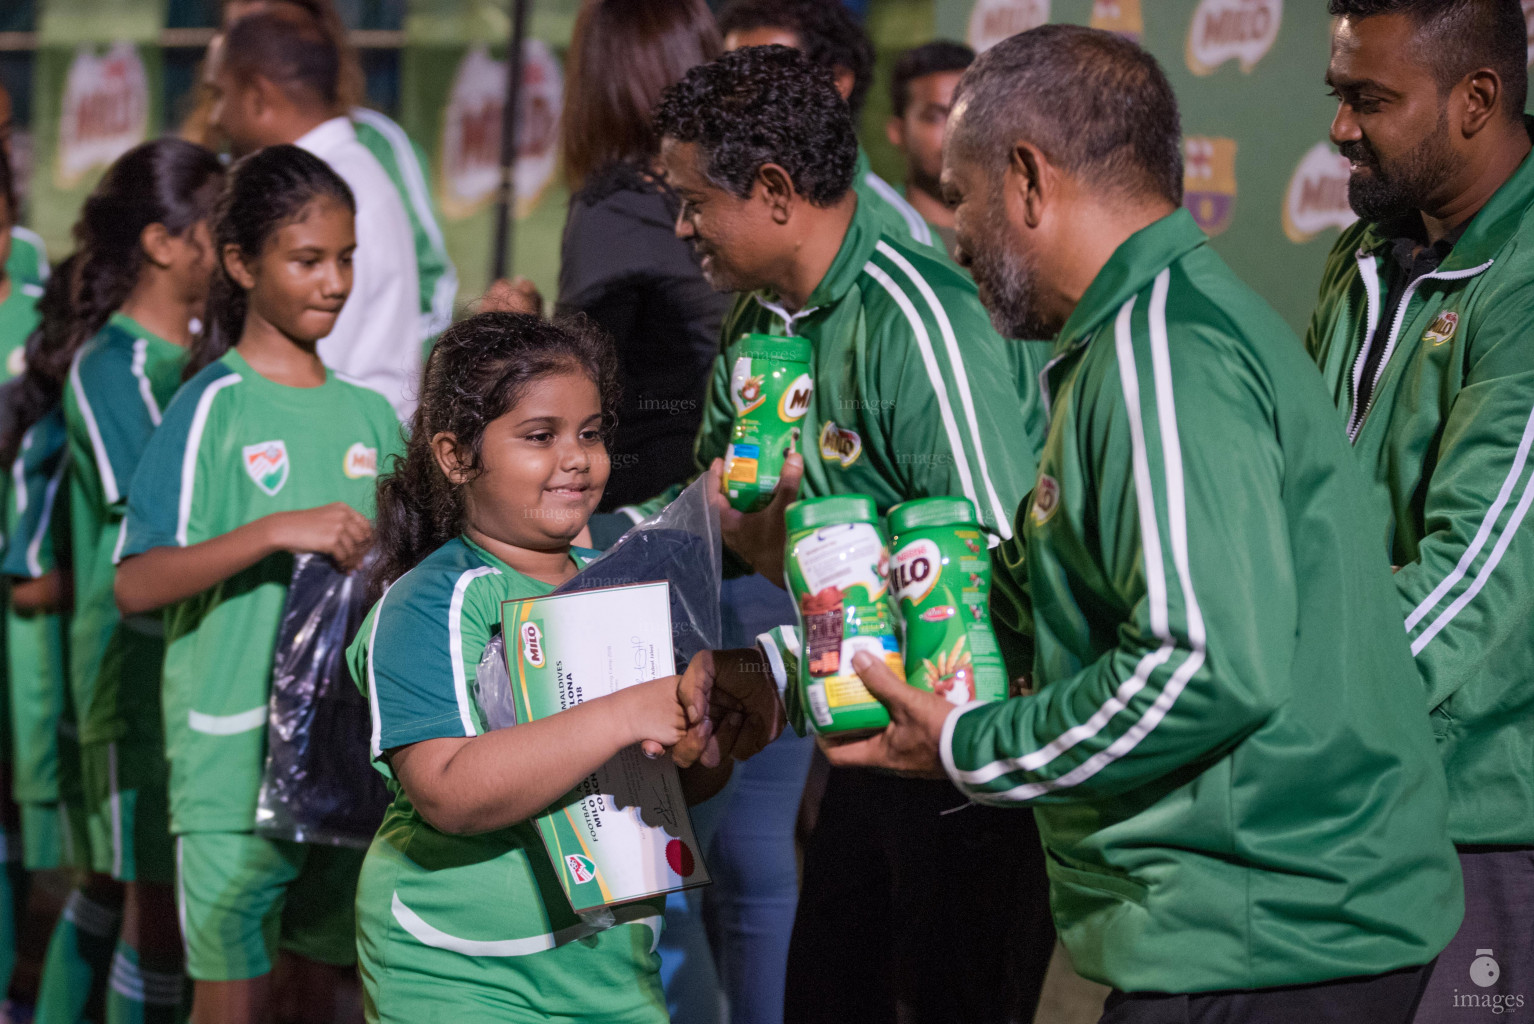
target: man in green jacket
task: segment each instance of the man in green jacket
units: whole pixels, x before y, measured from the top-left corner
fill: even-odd
[[[1466,922],[1441,958],[1417,1020],[1462,1020],[1465,1009],[1534,998],[1534,524],[1527,515],[1534,493],[1534,192],[1523,14],[1516,0],[1331,0],[1335,22],[1327,80],[1340,101],[1330,136],[1352,163],[1348,197],[1362,220],[1342,234],[1328,261],[1306,342],[1346,419],[1347,434],[1373,485],[1371,516],[1380,562],[1396,567],[1394,601],[1425,684],[1425,703],[1447,773],[1450,794],[1449,835],[1459,847],[1466,888]]]
[[[1408,1022],[1431,961],[1462,917],[1459,865],[1445,833],[1447,794],[1383,563],[1372,555],[1367,493],[1321,381],[1282,319],[1226,267],[1180,204],[1182,175],[1177,105],[1162,70],[1146,52],[1115,34],[1054,24],[1015,36],[982,55],[960,83],[945,145],[944,187],[956,209],[959,253],[1004,334],[1055,339],[1043,380],[1052,416],[1032,499],[1018,514],[1018,538],[998,550],[993,610],[1010,629],[1032,633],[1034,694],[956,709],[859,656],[862,679],[891,708],[892,726],[874,738],[827,750],[832,762],[947,777],[976,803],[1035,811],[1044,843],[1056,926],[1080,973],[1114,987],[1103,1021]]]
[[[798,456],[767,510],[748,515],[726,510],[725,542],[752,567],[781,582],[785,507],[794,495],[871,494],[880,513],[905,500],[940,495],[968,496],[997,542],[1011,536],[1011,516],[1032,482],[1044,420],[1034,391],[1020,394],[1003,341],[990,326],[972,283],[937,254],[893,235],[851,187],[856,147],[851,120],[828,75],[794,49],[768,46],[740,49],[691,71],[663,99],[654,117],[667,179],[683,202],[677,232],[697,246],[705,276],[717,290],[743,293],[726,323],[695,450],[699,470],[717,472],[735,421],[729,381],[743,333],[794,334],[811,341],[813,382]],[[792,1024],[870,1020],[1005,1022],[1030,1019],[1053,943],[1045,901],[1040,850],[1031,821],[989,809],[944,815],[964,802],[945,784],[856,771],[833,771],[804,860],[803,884],[789,954],[785,1020]],[[1006,921],[1006,934],[974,926],[985,918]],[[959,862],[987,865],[983,878],[954,868]]]

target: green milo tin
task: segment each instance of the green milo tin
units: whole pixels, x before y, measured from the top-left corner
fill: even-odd
[[[894,552],[891,579],[903,630],[906,677],[909,683],[942,696],[953,704],[1004,699],[1007,694],[1007,675],[990,622],[988,599],[991,582],[987,533],[980,526],[970,500],[960,497],[938,497],[905,502],[890,510],[888,518]]]
[[[813,388],[811,372],[812,345],[804,338],[747,334],[738,347],[729,387],[736,418],[725,457],[723,489],[732,507],[744,512],[756,511],[769,504],[787,454],[796,450],[801,431],[800,424],[808,410]]]
[[[882,658],[892,671],[904,678],[888,584],[889,552],[878,526],[874,501],[866,495],[845,495],[803,500],[788,506],[785,572],[798,614],[801,644],[797,685],[813,729],[822,736],[877,731],[890,723],[886,709],[868,692],[851,664],[860,650]]]

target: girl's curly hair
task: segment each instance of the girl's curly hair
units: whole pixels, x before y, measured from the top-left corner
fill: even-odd
[[[378,558],[370,581],[377,594],[443,544],[460,534],[466,524],[463,486],[451,483],[439,468],[430,439],[443,432],[454,435],[472,473],[479,472],[483,438],[487,425],[510,411],[538,379],[572,370],[586,375],[597,386],[602,406],[604,439],[610,440],[619,396],[616,355],[608,338],[582,315],[549,322],[535,316],[510,313],[482,313],[453,324],[436,342],[424,367],[419,403],[412,419],[405,454],[395,456],[389,472],[378,481],[376,531]]]

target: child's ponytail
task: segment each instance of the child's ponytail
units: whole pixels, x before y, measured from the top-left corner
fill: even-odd
[[[451,483],[437,465],[431,439],[442,433],[452,434],[471,474],[478,471],[485,428],[513,408],[532,383],[547,375],[572,371],[583,373],[597,385],[603,409],[604,435],[615,425],[618,393],[616,356],[608,339],[584,317],[576,316],[551,323],[534,316],[509,313],[482,313],[454,324],[436,342],[424,368],[419,404],[412,420],[406,451],[378,483],[376,541],[379,557],[372,574],[375,594],[415,566],[435,549],[460,534],[466,524],[462,486]]]
[[[321,198],[333,199],[355,213],[355,200],[349,187],[323,160],[294,145],[269,146],[238,161],[229,172],[227,184],[215,210],[213,230],[216,264],[208,301],[205,331],[194,341],[183,379],[188,379],[224,355],[240,340],[248,308],[246,291],[228,274],[223,255],[233,245],[249,262],[255,262],[269,241],[282,227],[298,218],[310,203]]]
[[[85,203],[73,230],[77,250],[53,273],[37,306],[44,325],[30,337],[25,350],[26,367],[0,439],[0,456],[12,462],[23,434],[59,402],[69,369],[78,350],[99,331],[130,294],[137,283],[145,259],[141,239],[144,229],[158,222],[175,238],[209,217],[222,184],[223,168],[214,153],[178,138],[163,138],[135,146],[112,164]]]

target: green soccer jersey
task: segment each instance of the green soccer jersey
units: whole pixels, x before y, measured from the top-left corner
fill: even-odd
[[[9,685],[14,799],[20,803],[54,803],[58,798],[58,733],[65,681],[63,622],[57,613],[20,614],[7,604],[5,615],[5,667]],[[3,519],[6,543],[2,573],[13,578],[38,579],[54,568],[52,528],[54,506],[62,484],[65,446],[62,412],[57,407],[26,431],[6,486]],[[21,371],[24,340],[38,321],[31,290],[14,289],[11,297],[0,307],[0,379],[9,380]]]
[[[35,232],[18,224],[11,228],[11,244],[9,256],[5,263],[5,274],[18,288],[34,296],[39,295],[50,274],[45,245],[42,238]]]
[[[557,880],[535,825],[530,821],[479,835],[447,835],[427,824],[390,771],[385,752],[430,738],[478,736],[487,726],[473,694],[476,670],[486,643],[501,630],[501,601],[547,594],[555,588],[520,574],[467,538],[444,544],[393,585],[369,614],[348,654],[354,678],[367,693],[372,710],[374,756],[395,797],[365,861],[358,892],[359,955],[370,1002],[387,1006],[392,1019],[424,1019],[413,999],[435,998],[425,979],[451,979],[487,990],[481,1000],[506,1020],[666,1021],[655,949],[662,923],[660,899],[617,907],[617,925],[598,933],[574,914]]]
[[[196,545],[272,513],[309,509],[340,500],[371,516],[378,465],[400,448],[400,428],[390,405],[380,394],[327,373],[325,384],[312,388],[285,387],[256,373],[233,349],[186,383],[165,410],[163,422],[144,449],[128,498],[121,557],[130,557],[156,547]],[[273,649],[292,569],[292,557],[282,554],[269,557],[204,592],[166,609],[162,700],[171,782],[172,831],[247,831],[252,827],[263,762]]]
[[[10,293],[4,302],[0,302],[0,384],[20,375],[24,368],[24,348],[27,337],[38,323],[39,317],[35,307],[40,288],[24,285],[17,277],[10,277],[11,286]]]
[[[432,339],[451,323],[458,284],[456,270],[447,251],[430,185],[425,155],[398,124],[379,112],[361,107],[352,110],[350,114],[358,141],[375,156],[400,194],[413,231],[418,269],[423,338]]]
[[[163,632],[159,613],[122,619],[113,596],[114,562],[131,481],[147,442],[162,420],[162,411],[179,387],[187,350],[159,337],[122,313],[114,313],[105,326],[80,350],[71,367],[63,401],[69,453],[69,512],[75,611],[70,624],[70,681],[83,743],[110,742],[124,738],[135,715],[159,715],[159,643],[137,643],[119,633],[125,629],[153,639]]]
[[[724,326],[725,347],[715,364],[694,454],[699,472],[726,452],[736,415],[731,386],[740,340],[749,332],[800,335],[813,343],[813,389],[799,446],[806,463],[800,498],[849,493],[871,494],[881,515],[900,501],[943,495],[967,496],[994,538],[1011,538],[1013,513],[1032,484],[1046,420],[1036,383],[1045,358],[1041,346],[1011,346],[996,334],[970,280],[931,250],[893,237],[876,207],[861,200],[830,269],[799,311],[787,311],[762,292],[742,295]],[[657,511],[681,490],[676,487],[652,501],[620,510],[636,521]]]

